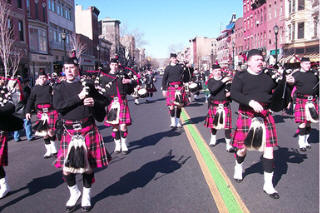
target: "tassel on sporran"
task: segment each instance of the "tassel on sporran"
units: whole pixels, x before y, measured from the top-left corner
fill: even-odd
[[[262,152],[264,151],[264,148],[266,144],[266,130],[264,122],[264,119],[260,117],[254,117],[251,122],[250,128],[246,138],[244,141],[245,146],[250,150],[256,150]]]

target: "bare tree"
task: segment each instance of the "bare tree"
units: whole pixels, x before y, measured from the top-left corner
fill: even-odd
[[[78,36],[74,33],[70,36],[70,40],[72,51],[73,52],[75,52],[75,55],[79,60],[80,63],[81,56],[85,53],[87,49],[87,45],[81,42],[80,40],[80,36]]]
[[[144,33],[140,31],[138,31],[140,30],[136,28],[131,34],[132,34],[135,39],[136,46],[141,48],[142,47],[146,45],[147,43],[146,39],[145,41],[144,38]]]
[[[14,76],[18,69],[20,61],[22,57],[22,50],[16,47],[13,33],[13,29],[10,17],[12,13],[11,9],[9,5],[6,0],[0,0],[0,57],[2,61],[4,67],[5,77]]]

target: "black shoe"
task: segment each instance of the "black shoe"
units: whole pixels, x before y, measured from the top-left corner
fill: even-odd
[[[270,198],[275,199],[279,199],[280,197],[278,192],[275,192],[271,194],[269,194],[265,191],[264,191]]]
[[[244,180],[242,179],[235,179],[234,178],[235,182],[240,183]]]
[[[300,151],[305,152],[308,150],[305,148],[300,148]]]
[[[82,208],[81,206],[81,211],[84,212],[88,212],[93,208],[90,206],[83,206]]]
[[[70,213],[76,210],[76,206],[78,205],[73,205],[75,206],[66,206],[65,212],[68,213]]]
[[[310,144],[306,146],[307,149],[311,149],[311,145]]]
[[[230,153],[234,153],[236,151],[234,150],[236,149],[232,148],[228,150],[225,150]]]
[[[127,153],[128,155],[128,151],[122,151],[122,154],[126,155]]]

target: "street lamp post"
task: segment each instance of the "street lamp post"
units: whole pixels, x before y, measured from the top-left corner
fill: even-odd
[[[234,62],[234,52],[235,44],[233,40],[232,45],[233,56],[232,59],[232,65],[233,71],[235,67],[234,64],[235,60]]]
[[[63,61],[65,61],[66,55],[66,35],[65,31],[61,33],[61,39],[63,40],[64,46],[64,54]]]
[[[276,24],[273,28],[275,35],[275,53],[276,63],[275,64],[279,63],[278,62],[278,58],[277,43],[277,38],[279,30],[279,28]]]
[[[100,47],[98,44],[97,46],[96,49],[97,47],[98,57],[98,70],[100,66]]]

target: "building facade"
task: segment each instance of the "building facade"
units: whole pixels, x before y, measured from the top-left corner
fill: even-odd
[[[70,54],[71,50],[71,38],[75,32],[75,27],[74,4],[74,0],[58,0],[60,1],[52,0],[48,0],[48,21],[49,41],[50,53],[53,57],[54,61],[52,67],[55,72],[60,73],[62,67],[64,59]]]

